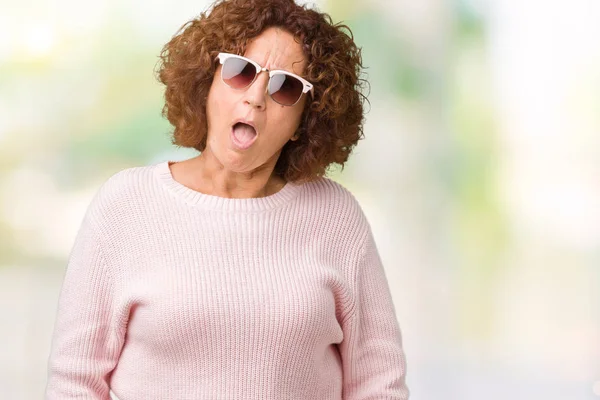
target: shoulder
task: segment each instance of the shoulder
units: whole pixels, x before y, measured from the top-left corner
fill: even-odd
[[[117,218],[121,215],[128,213],[130,208],[137,203],[137,200],[144,197],[144,192],[147,192],[152,184],[153,165],[140,166],[130,167],[118,170],[110,175],[101,182],[90,202],[87,211],[87,217],[93,219],[99,223],[108,222],[112,219]]]
[[[312,210],[318,214],[320,222],[329,222],[338,229],[347,231],[353,231],[359,234],[366,231],[368,223],[366,216],[360,203],[354,194],[345,186],[341,183],[326,177],[322,177],[310,183],[309,183],[304,191],[305,201],[309,202],[313,205]]]
[[[352,207],[361,207],[353,193],[345,186],[339,182],[327,177],[322,177],[310,183],[310,188],[321,200],[330,201],[334,201],[341,204],[339,205],[344,205]]]
[[[111,175],[101,183],[96,195],[102,200],[106,202],[112,202],[122,200],[130,200],[141,195],[146,190],[151,186],[152,182],[153,165],[147,166],[139,166],[131,167],[119,170]]]

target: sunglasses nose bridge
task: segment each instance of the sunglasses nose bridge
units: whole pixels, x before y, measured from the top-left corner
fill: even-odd
[[[267,89],[268,87],[268,81],[270,78],[269,73],[269,69],[262,67],[259,66],[253,82],[253,83],[257,80],[258,80],[262,72],[267,72]]]
[[[268,69],[261,67],[257,72],[252,81],[245,89],[245,100],[252,104],[257,105],[263,105],[264,107],[266,97],[269,96],[268,90],[269,84],[269,75],[266,76],[266,82],[261,82],[257,83],[260,79],[261,73],[265,71],[268,72]]]
[[[260,67],[260,68],[257,72],[251,84],[252,87],[260,77],[262,72],[267,72],[265,89],[265,93],[267,93],[269,84],[270,77],[268,74],[269,70],[263,67]]]

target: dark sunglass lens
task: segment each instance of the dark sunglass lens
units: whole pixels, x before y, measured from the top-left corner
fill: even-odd
[[[254,79],[256,74],[256,68],[250,63],[244,60],[236,58],[228,58],[223,64],[221,73],[223,81],[228,85],[236,89],[246,88]]]
[[[271,78],[269,82],[269,92],[273,100],[283,105],[292,105],[297,102],[302,94],[303,88],[302,82],[295,78],[281,73],[276,73]]]

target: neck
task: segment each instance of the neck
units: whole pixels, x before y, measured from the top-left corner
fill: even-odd
[[[228,198],[250,198],[265,197],[274,194],[284,186],[286,182],[273,172],[275,163],[268,163],[256,169],[249,172],[236,172],[225,169],[222,165],[207,148],[202,154],[190,160],[190,178],[193,180],[192,185],[196,187],[198,191],[216,196]]]

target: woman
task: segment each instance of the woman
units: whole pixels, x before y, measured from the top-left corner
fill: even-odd
[[[329,16],[295,4],[292,0],[235,0],[216,3],[210,13],[188,22],[162,50],[159,78],[166,86],[164,114],[174,126],[173,144],[199,149],[199,156],[180,162],[165,162],[122,170],[104,182],[88,208],[71,253],[61,292],[50,357],[46,399],[220,399],[407,399],[406,362],[390,290],[368,221],[351,192],[323,175],[331,163],[344,163],[362,134],[363,112],[359,76],[362,58],[345,26],[333,25]]]

